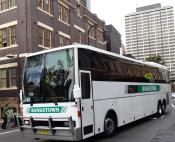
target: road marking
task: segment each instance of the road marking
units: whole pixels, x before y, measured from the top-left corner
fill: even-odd
[[[11,133],[18,132],[20,130],[15,130],[13,131],[9,131],[2,133],[0,133],[0,135],[3,135]]]
[[[173,108],[175,107],[173,103],[171,104]]]

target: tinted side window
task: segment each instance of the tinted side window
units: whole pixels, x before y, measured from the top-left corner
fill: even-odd
[[[146,65],[136,62],[122,58],[116,57],[93,51],[86,49],[79,49],[79,69],[82,70],[86,70],[91,71],[91,74],[92,80],[97,81],[112,81],[131,82],[167,82],[168,78],[168,74],[162,71],[162,69]],[[145,75],[149,73],[153,75],[153,76],[151,80],[145,78]]]

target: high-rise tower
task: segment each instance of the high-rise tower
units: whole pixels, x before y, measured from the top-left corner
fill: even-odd
[[[165,64],[169,69],[171,72],[171,77],[175,77],[175,39],[174,22],[173,7],[171,6],[165,6],[161,7],[161,4],[156,4],[152,5],[141,7],[136,8],[136,12],[132,13],[129,14],[125,16],[125,25],[126,39],[127,53],[130,54],[134,55],[138,60],[144,60],[148,57],[156,55],[159,55]]]

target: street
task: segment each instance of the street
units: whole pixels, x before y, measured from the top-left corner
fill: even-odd
[[[175,140],[175,109],[172,108],[168,114],[163,116],[162,117],[157,119],[153,117],[146,118],[130,124],[123,127],[120,127],[117,133],[114,137],[106,138],[105,138],[101,135],[96,136],[89,139],[85,140],[85,142],[174,142]],[[20,133],[18,129],[10,129],[10,130],[3,131],[5,130],[0,130],[0,142],[48,142],[55,142],[57,141],[49,140],[45,140],[39,139],[41,140],[36,140],[32,138],[24,136]]]

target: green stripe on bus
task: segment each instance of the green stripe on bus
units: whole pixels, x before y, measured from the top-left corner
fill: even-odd
[[[137,93],[152,92],[156,92],[160,91],[160,86],[158,85],[128,85],[128,93]]]

